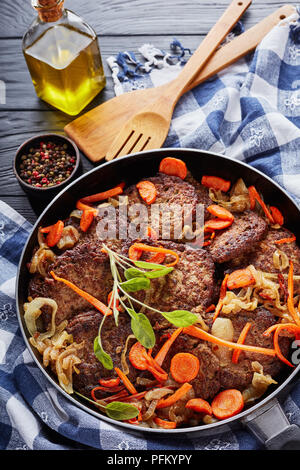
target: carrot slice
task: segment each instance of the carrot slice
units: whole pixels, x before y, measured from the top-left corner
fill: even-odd
[[[227,228],[232,225],[233,221],[233,219],[229,220],[215,219],[211,219],[204,223],[204,232],[213,232],[216,230],[222,230]]]
[[[206,400],[199,398],[193,398],[195,399],[191,399],[186,403],[185,407],[192,410],[200,413],[204,413],[207,415],[212,415],[212,410],[211,406]]]
[[[185,179],[187,175],[187,168],[185,162],[179,159],[178,159],[171,157],[165,157],[160,163],[159,168],[159,172],[173,176],[176,176],[182,178],[180,179]]]
[[[227,282],[227,288],[231,290],[235,289],[249,286],[255,284],[256,281],[251,272],[249,268],[243,268],[245,269],[240,269],[236,270],[229,274]]]
[[[45,234],[49,233],[53,226],[53,225],[49,226],[48,226],[40,229],[40,232]]]
[[[155,357],[155,361],[161,366],[171,346],[179,335],[183,330],[183,328],[177,328],[173,333],[170,338],[166,341],[160,350]]]
[[[299,315],[295,308],[294,303],[294,287],[293,274],[294,270],[293,265],[293,263],[290,259],[290,266],[288,276],[288,295],[287,304],[289,312],[292,316],[294,320],[294,322],[298,325],[300,325],[300,320]]]
[[[274,222],[280,225],[283,225],[284,223],[284,218],[281,212],[278,208],[274,206],[270,206],[270,211],[274,220]]]
[[[79,200],[78,202],[77,200],[76,207],[77,209],[82,211],[87,210],[93,210],[95,218],[98,214],[98,210],[97,209],[90,206],[81,202],[81,200]]]
[[[175,381],[181,383],[190,382],[197,377],[200,367],[199,359],[194,355],[190,353],[178,353],[172,358],[171,362],[170,371]]]
[[[296,237],[293,233],[291,237],[289,237],[278,240],[277,240],[273,243],[277,244],[290,243],[296,241]]]
[[[250,208],[253,209],[254,209],[255,205],[255,201],[257,201],[263,210],[266,216],[273,225],[275,221],[273,217],[267,206],[261,198],[255,187],[256,186],[250,186],[248,189],[248,191],[250,199]],[[253,200],[254,202],[254,207],[253,204]]]
[[[219,419],[223,420],[231,417],[241,412],[244,407],[244,402],[243,397],[240,391],[235,389],[229,389],[221,392],[214,398],[211,405],[214,416]]]
[[[223,299],[225,298],[227,289],[227,284],[229,275],[227,274],[226,274],[222,282],[220,290],[220,295],[218,303],[214,314],[213,321],[214,322],[218,316],[221,311],[223,304]]]
[[[139,260],[142,255],[142,250],[136,248],[135,245],[136,244],[134,244],[129,247],[128,254],[129,259],[133,260],[134,261]]]
[[[256,346],[252,346],[243,344],[239,344],[232,342],[224,340],[202,330],[192,325],[193,326],[184,327],[182,332],[189,335],[221,346],[225,346],[232,349],[239,349],[245,351],[273,356],[277,355],[276,354],[275,350]]]
[[[232,213],[226,209],[218,205],[214,204],[207,207],[207,211],[216,217],[221,219],[224,220],[234,220],[234,217]]]
[[[49,232],[46,238],[46,242],[49,247],[52,247],[56,245],[60,239],[61,237],[64,226],[64,223],[60,220],[59,220],[52,226],[51,227]]]
[[[134,343],[130,350],[129,355],[129,360],[133,366],[134,367],[139,370],[147,370],[148,363],[146,349],[139,342],[135,342],[137,343]]]
[[[165,429],[175,429],[177,425],[176,422],[164,420],[158,417],[155,417],[153,420],[157,425]]]
[[[226,192],[230,189],[231,183],[230,181],[216,176],[203,175],[201,180],[201,184],[209,188],[215,189],[216,190],[220,190],[224,192]]]
[[[80,227],[83,232],[87,232],[88,229],[92,223],[94,219],[94,210],[92,209],[87,209],[83,211],[80,221]]]
[[[137,391],[134,386],[125,374],[117,367],[115,367],[115,370],[117,374],[127,389],[132,395],[137,393]]]
[[[104,386],[105,387],[112,388],[118,386],[120,383],[120,379],[118,376],[117,378],[105,379],[100,379],[99,381],[100,385]]]
[[[144,181],[140,181],[136,186],[142,199],[149,205],[155,202],[157,195],[157,191],[155,186],[152,182],[145,180]]]
[[[168,249],[167,249],[160,247],[155,247],[151,246],[141,243],[135,243],[129,248],[133,247],[134,250],[139,250],[148,252],[161,253],[173,255],[176,259],[171,263],[165,265],[166,267],[170,267],[175,265],[177,264],[179,260],[179,256],[175,251]]]
[[[207,313],[209,313],[215,310],[216,308],[215,304],[211,304],[205,311]]]
[[[125,183],[120,183],[120,184],[113,188],[109,190],[91,195],[80,199],[80,201],[84,204],[89,204],[100,201],[105,200],[109,198],[114,197],[118,195],[123,193],[123,189],[125,185]]]
[[[105,315],[110,315],[112,314],[112,310],[110,309],[103,303],[92,295],[81,289],[71,282],[63,278],[57,276],[54,272],[55,271],[51,271],[50,273],[55,280],[61,282],[62,282],[72,289],[75,292],[86,300],[90,303],[98,310]]]
[[[189,383],[185,383],[171,395],[165,399],[160,399],[157,405],[157,409],[165,408],[171,406],[179,400],[183,398],[186,394],[192,387]]]
[[[244,344],[246,337],[253,323],[247,322],[240,334],[240,335],[237,342],[239,344]],[[236,364],[238,363],[238,361],[241,351],[236,349],[233,353],[232,356],[232,362]]]

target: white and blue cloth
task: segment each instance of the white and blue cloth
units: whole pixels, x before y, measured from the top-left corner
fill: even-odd
[[[273,29],[261,43],[255,52],[184,95],[176,107],[170,131],[165,146],[199,148],[226,154],[245,161],[264,172],[280,184],[299,202],[300,197],[300,21],[297,13]],[[146,434],[132,435],[91,415],[76,407],[50,384],[35,364],[22,338],[16,315],[14,286],[18,260],[31,227],[24,218],[0,201],[0,449],[48,449],[172,450],[205,449],[209,450],[258,449],[263,447],[244,429],[232,431],[228,426],[222,434],[193,438],[183,433],[178,437],[157,438]],[[132,53],[124,53],[115,58],[109,58],[117,94],[133,89],[159,85],[177,75],[189,52],[174,41],[170,55],[147,44],[139,50],[145,59],[140,63]],[[290,422],[300,425],[300,382],[285,401],[284,408]],[[180,48],[180,54],[174,54],[174,49]]]

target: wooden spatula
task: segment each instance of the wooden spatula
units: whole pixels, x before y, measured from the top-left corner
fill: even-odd
[[[119,129],[134,115],[155,99],[160,94],[160,90],[166,88],[167,84],[159,87],[133,91],[117,96],[98,106],[68,124],[65,128],[66,133],[72,138],[89,159],[94,162],[98,162],[104,158],[109,148]],[[209,61],[205,67],[197,76],[189,86],[189,89],[191,89],[217,73],[253,50],[263,38],[277,23],[295,12],[295,7],[291,5],[285,5],[279,9],[238,37],[218,50]]]
[[[106,160],[108,160],[135,152],[159,148],[164,142],[167,136],[169,129],[174,108],[179,98],[187,90],[189,85],[197,74],[205,65],[245,10],[250,4],[252,0],[233,0],[222,16],[209,32],[200,45],[179,74],[178,77],[167,84],[168,85],[152,103],[144,108],[130,119],[123,127],[113,142],[106,155]]]

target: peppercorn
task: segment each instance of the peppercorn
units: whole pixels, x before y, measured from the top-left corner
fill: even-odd
[[[41,141],[36,146],[31,148],[28,154],[24,154],[21,156],[19,168],[19,175],[26,183],[39,188],[45,188],[60,184],[68,178],[69,178],[74,170],[76,160],[73,155],[68,153],[68,145],[66,144],[61,145],[52,143],[52,141],[46,142]]]

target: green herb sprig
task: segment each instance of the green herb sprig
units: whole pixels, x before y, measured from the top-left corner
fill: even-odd
[[[138,416],[139,412],[138,408],[136,406],[126,403],[115,401],[110,403],[106,405],[102,405],[102,404],[94,401],[79,393],[75,391],[75,394],[79,396],[87,401],[100,408],[106,413],[108,417],[119,421],[132,419]]]

